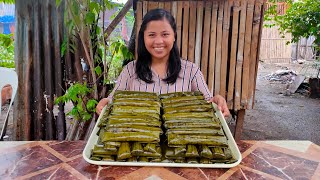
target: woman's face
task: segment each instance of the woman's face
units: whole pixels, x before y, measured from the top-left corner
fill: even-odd
[[[153,61],[163,60],[167,61],[169,59],[169,55],[172,48],[175,40],[174,37],[174,32],[171,26],[168,21],[168,20],[164,19],[163,20],[159,20],[151,21],[148,23],[146,28],[144,32],[144,41],[146,48],[151,55]]]

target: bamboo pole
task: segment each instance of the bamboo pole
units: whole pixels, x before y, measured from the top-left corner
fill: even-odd
[[[221,63],[221,67],[220,82],[221,80],[220,89],[220,95],[226,98],[226,94],[227,70],[228,57],[229,49],[228,45],[229,37],[230,19],[230,15],[231,7],[233,3],[233,1],[228,1],[226,0],[224,6],[224,16],[223,21],[222,46]]]
[[[195,50],[195,43],[196,25],[196,12],[197,2],[193,1],[191,1],[190,4],[190,10],[189,15],[190,13],[189,20],[189,33],[188,50],[188,60],[192,61],[190,62],[195,62],[195,56],[194,58]]]
[[[211,93],[212,95],[214,91],[215,69],[216,51],[216,40],[217,24],[217,20],[218,2],[216,1],[214,1],[212,7],[212,12],[211,17],[212,15],[211,21],[210,40],[210,48],[209,57],[209,61],[208,82],[208,86]]]
[[[254,0],[249,0],[248,2],[247,0],[247,4],[246,27],[245,37],[244,52],[243,67],[242,76],[242,87],[241,100],[241,104],[243,108],[247,109],[248,102],[248,98],[249,78],[250,58],[251,48],[250,50],[251,43],[252,29],[252,25],[254,6]]]
[[[221,75],[221,60],[222,42],[222,36],[223,12],[223,5],[224,5],[223,1],[219,1],[218,21],[217,28],[217,36],[216,53],[215,70],[215,85],[214,94],[220,94]]]
[[[188,28],[184,28],[187,27],[188,27],[189,21],[189,3],[188,1],[184,1],[183,4],[183,21],[182,38],[182,46],[181,44],[182,48],[181,50],[182,54],[182,58],[187,59],[188,57],[187,58],[188,52]]]
[[[228,87],[227,100],[228,108],[232,110],[234,98],[234,93],[235,77],[236,61],[237,49],[238,37],[239,17],[239,11],[240,11],[239,7],[240,3],[239,0],[234,0],[233,11],[232,33],[231,42],[230,58],[229,73]]]
[[[202,41],[202,47],[201,66],[201,70],[205,79],[207,83],[208,81],[208,59],[209,47],[210,35],[209,37],[210,31],[211,13],[212,2],[205,2],[205,7],[204,5],[205,11],[204,19],[203,24],[204,22]]]
[[[244,40],[246,25],[245,27],[246,17],[246,13],[247,1],[245,0],[241,0],[240,15],[239,37],[238,46],[237,56],[236,69],[236,73],[235,90],[234,94],[235,98],[234,103],[234,110],[238,110],[242,108],[241,103],[240,105],[241,91],[241,86],[242,80],[241,76],[242,72],[244,44]]]
[[[195,54],[195,64],[197,64],[200,68],[201,66],[201,48],[202,43],[201,42],[202,38],[203,22],[203,2],[199,1],[198,3],[197,1],[197,19],[196,36]]]

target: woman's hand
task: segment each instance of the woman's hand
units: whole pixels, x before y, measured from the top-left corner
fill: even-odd
[[[104,98],[100,100],[96,107],[96,111],[98,115],[100,115],[103,108],[107,105],[108,105],[109,101],[109,99],[105,98]]]
[[[220,95],[215,95],[214,97],[209,100],[209,102],[215,102],[213,103],[217,104],[218,109],[221,110],[221,111],[224,116],[224,117],[228,117],[230,114],[225,98],[224,98]]]

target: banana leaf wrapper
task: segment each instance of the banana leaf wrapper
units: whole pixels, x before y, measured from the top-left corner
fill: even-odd
[[[197,164],[200,162],[196,159],[198,158],[192,157],[194,158],[187,158],[186,162],[187,160],[187,163],[192,164]]]
[[[213,159],[225,159],[225,157],[226,157],[224,153],[223,148],[217,147],[213,147],[215,148],[211,148],[211,150],[213,155]]]
[[[146,157],[140,156],[138,160],[138,162],[149,162],[149,159]]]
[[[110,125],[121,124],[121,125],[140,126],[144,126],[159,127],[161,126],[161,122],[159,121],[152,121],[138,120],[126,121],[115,119],[109,119],[108,126],[111,127]]]
[[[111,128],[132,128],[139,127],[143,127],[143,124],[142,126],[141,124],[127,123],[121,123],[117,124],[108,124],[108,128],[106,129]],[[160,127],[153,127],[146,125],[144,125],[146,127],[148,128],[149,126],[151,129],[156,128],[160,129],[156,131],[158,132],[160,131],[161,133]],[[149,130],[148,132],[150,132]]]
[[[165,156],[166,158],[175,157],[174,148],[166,147],[165,148]]]
[[[200,164],[211,164],[213,163],[209,160],[211,159],[206,158],[200,158]]]
[[[185,96],[181,97],[174,97],[163,99],[161,101],[164,106],[167,106],[165,105],[170,104],[180,102],[195,101],[200,100],[204,100],[204,97],[202,96]]]
[[[101,140],[102,142],[111,141],[115,141],[124,142],[131,141],[148,142],[158,142],[160,141],[159,134],[158,132],[122,132],[116,133],[106,132],[101,136]]]
[[[113,101],[113,105],[117,106],[121,105],[119,106],[132,106],[147,107],[151,107],[149,106],[156,107],[161,107],[161,105],[160,101],[155,101],[145,100],[141,101],[124,99],[118,99]]]
[[[177,156],[185,157],[186,150],[187,152],[186,146],[183,146],[179,147],[175,147],[174,150],[174,155]]]
[[[187,145],[187,150],[185,154],[185,156],[190,158],[191,157],[199,157],[199,155],[197,147],[194,145]]]
[[[150,162],[161,162],[163,160],[160,158],[154,158],[150,159]]]
[[[125,113],[123,114],[115,115],[111,115],[106,119],[118,119],[123,120],[130,121],[134,119],[143,120],[150,120],[159,121],[160,119],[160,118],[158,115],[157,118],[147,115],[149,114],[142,115],[138,115],[140,116],[133,114]]]
[[[142,113],[147,114],[152,113],[160,115],[160,107],[143,107],[127,106],[113,106],[113,109],[112,114],[129,113],[133,114],[140,113],[140,114]]]
[[[125,159],[130,158],[132,157],[130,147],[130,143],[128,142],[122,142],[120,146],[118,151],[117,158],[118,160],[122,160]]]
[[[107,145],[118,147],[120,147],[121,143],[122,142],[118,142],[106,141],[108,142],[104,142],[104,146],[109,146]]]
[[[118,150],[116,146],[110,145],[106,145],[105,148],[107,151],[116,153]]]
[[[114,95],[113,100],[116,101],[120,99],[123,99],[135,101],[155,101],[159,102],[159,100],[160,102],[159,97],[148,96],[136,94],[132,94],[134,95],[119,95],[115,97]]]
[[[109,151],[102,147],[99,147],[95,145],[92,151],[92,156],[99,156],[101,157],[103,155],[116,155],[117,153],[118,152]]]
[[[132,146],[132,149],[131,154],[135,156],[138,156],[144,153],[144,151],[141,143],[139,142],[134,142]]]
[[[194,101],[186,101],[171,103],[167,103],[163,104],[163,108],[173,108],[189,106],[202,105],[206,105],[210,104],[211,108],[213,108],[211,104],[204,100],[196,100]]]
[[[143,149],[145,150],[143,151],[146,151],[154,153],[156,152],[156,144],[152,143],[148,143]]]
[[[171,133],[173,134],[190,135],[210,135],[219,136],[223,136],[224,134],[221,128],[217,129],[216,130],[216,126],[213,130],[213,128],[181,128],[168,129],[167,132],[167,134]]]
[[[232,153],[229,147],[228,148],[224,148],[225,159],[232,159],[233,158]]]
[[[175,97],[190,96],[203,96],[203,95],[200,91],[197,91],[193,92],[176,92],[164,94],[160,94],[159,97],[162,99],[170,98]]]
[[[205,145],[201,145],[200,148],[200,156],[207,159],[212,159],[213,157],[213,155],[209,147]]]
[[[132,156],[134,157],[128,158],[127,162],[138,162],[138,158],[136,156]]]
[[[211,128],[216,129],[220,128],[220,125],[213,122],[209,123],[208,121],[208,123],[202,122],[193,122],[177,123],[169,123],[165,122],[164,127],[168,129],[181,128],[182,128],[182,127],[187,129],[192,128]]]
[[[154,113],[138,112],[133,114],[133,113],[116,112],[115,112],[113,112],[111,113],[112,117],[115,116],[123,116],[134,115],[138,117],[141,116],[147,116],[151,118],[158,119],[160,119],[160,115],[158,113]]]
[[[97,161],[101,161],[103,159],[100,157],[96,156],[92,156],[91,155],[90,160]]]
[[[114,97],[120,96],[131,95],[142,95],[150,97],[157,97],[159,96],[155,93],[148,92],[138,91],[129,91],[117,90],[116,92],[115,90]]]
[[[161,128],[157,127],[141,126],[129,126],[131,127],[123,128],[122,127],[116,128],[112,127],[108,127],[104,130],[107,132],[115,132],[113,133],[122,132],[150,132],[150,131],[154,132],[158,132],[159,134],[163,134],[163,132]]]
[[[144,153],[138,156],[141,157],[156,158],[161,158],[162,156],[161,152],[161,148],[160,147],[156,147],[156,152],[150,152],[144,151]]]
[[[114,162],[115,161],[115,157],[113,156],[105,156],[107,157],[103,157],[102,161]]]
[[[195,145],[209,145],[216,146],[227,147],[228,146],[226,137],[224,136],[211,136],[193,135],[184,135],[168,134],[168,144],[169,146],[180,145],[186,145],[190,144]]]
[[[174,162],[177,163],[185,163],[187,161],[184,159],[174,159]]]
[[[203,105],[197,105],[189,106],[177,107],[173,107],[163,108],[163,110],[165,114],[168,113],[179,113],[196,112],[212,112],[212,113],[214,112],[212,107],[211,104],[207,104]]]
[[[163,114],[163,116],[162,116],[165,121],[180,119],[189,119],[206,118],[213,118],[214,116],[212,112],[193,112],[191,113],[177,113],[167,114]]]

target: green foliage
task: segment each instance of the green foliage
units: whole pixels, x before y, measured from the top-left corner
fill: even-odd
[[[268,26],[277,25],[280,31],[283,35],[287,33],[292,33],[292,38],[291,42],[298,42],[301,37],[305,37],[314,36],[315,38],[315,44],[318,48],[320,45],[320,0],[304,0],[298,1],[293,3],[292,0],[286,0],[289,6],[289,7],[284,15],[278,15],[276,11],[276,3],[267,10],[265,14],[265,21],[274,21],[274,24],[268,24]],[[269,0],[272,2],[277,2],[274,0]]]
[[[5,34],[0,34],[0,67],[14,68],[15,67],[14,58],[14,45],[12,36],[14,35],[10,34],[7,35]]]
[[[16,3],[15,2],[15,0],[0,0],[1,3],[12,4]]]
[[[61,55],[64,56],[67,51],[73,53],[77,50],[76,43],[73,41],[80,39],[81,48],[83,48],[85,53],[81,55],[84,59],[84,62],[88,64],[90,69],[89,76],[91,77],[83,78],[84,83],[77,83],[70,85],[65,95],[58,97],[56,103],[72,101],[75,107],[68,113],[76,119],[81,120],[90,120],[95,112],[95,107],[99,99],[98,95],[106,85],[111,82],[117,77],[121,70],[122,61],[125,59],[133,59],[133,54],[129,52],[123,40],[119,37],[110,38],[107,42],[105,39],[105,35],[103,29],[107,28],[101,22],[103,18],[102,15],[107,9],[109,10],[114,8],[118,5],[107,0],[95,1],[97,0],[56,0],[57,6],[64,2],[66,7],[64,19],[67,33],[63,42],[61,45]]]
[[[93,90],[90,88],[88,88],[86,84],[84,84],[76,83],[71,86],[68,89],[64,95],[57,98],[55,102],[56,104],[61,103],[65,103],[71,101],[74,105],[73,109],[67,114],[70,115],[74,117],[75,119],[80,120],[88,120],[92,118],[92,113],[96,112],[95,111],[95,106],[96,106],[98,102],[94,99],[89,99],[90,94]]]

